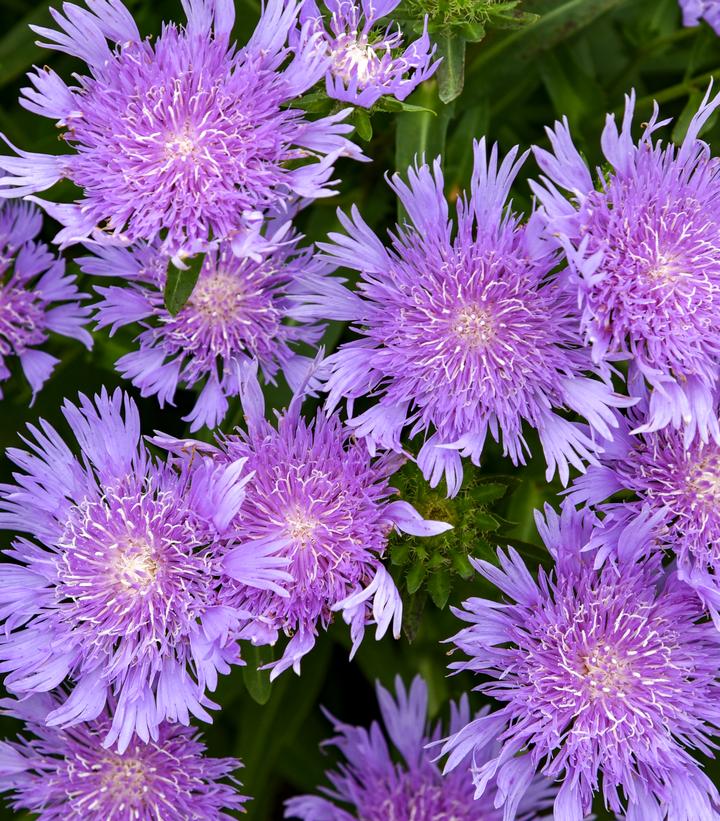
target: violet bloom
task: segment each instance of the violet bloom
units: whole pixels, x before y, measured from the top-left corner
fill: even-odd
[[[297,395],[288,410],[278,415],[276,428],[265,419],[261,389],[251,368],[246,368],[242,397],[248,429],[222,438],[213,455],[219,467],[246,461],[245,469],[253,474],[233,522],[238,544],[224,559],[224,572],[238,583],[223,585],[222,600],[234,609],[251,614],[254,643],[274,643],[282,633],[292,636],[281,657],[270,665],[272,679],[291,666],[299,673],[301,658],[313,648],[319,627],[326,628],[337,611],[350,626],[353,655],[362,641],[367,623],[376,625],[376,638],[381,638],[391,626],[394,636],[399,637],[402,613],[402,601],[393,579],[381,563],[392,528],[418,536],[431,536],[451,528],[450,524],[423,520],[412,506],[403,500],[391,501],[390,476],[403,462],[395,453],[372,459],[363,441],[356,441],[351,430],[344,428],[336,415],[329,416],[320,410],[310,423],[300,415],[302,397]],[[244,565],[247,552],[269,553],[288,564],[288,583],[262,590],[247,585]],[[180,442],[162,438],[155,441],[169,449],[207,447],[188,439]]]
[[[471,195],[457,199],[457,226],[449,217],[439,162],[409,169],[409,186],[395,176],[392,184],[412,222],[398,227],[387,249],[353,208],[351,217],[339,215],[347,234],[330,234],[331,243],[319,244],[329,261],[361,272],[357,294],[341,286],[336,279],[318,283],[315,303],[326,317],[351,321],[360,338],[341,347],[326,362],[331,372],[326,386],[330,408],[345,398],[351,411],[354,399],[372,397],[376,404],[349,423],[373,447],[401,450],[401,434],[425,437],[417,462],[434,487],[445,473],[449,494],[456,494],[462,482],[462,455],[479,464],[488,431],[502,445],[514,464],[524,463],[528,448],[523,433],[524,422],[537,429],[552,478],[556,468],[566,484],[571,464],[579,470],[598,453],[595,433],[608,437],[616,423],[614,407],[627,402],[613,393],[610,383],[592,377],[592,364],[579,336],[576,300],[551,274],[558,261],[533,215],[526,224],[506,208],[509,189],[523,160],[515,147],[499,165],[496,146],[487,157],[484,140],[475,145]],[[591,424],[589,428],[572,423],[557,411],[575,411]]]
[[[403,50],[403,33],[392,21],[383,32],[376,25],[377,21],[391,12],[399,5],[400,0],[325,0],[324,4],[331,14],[327,29],[315,0],[305,0],[301,13],[301,20],[311,22],[314,31],[322,33],[317,46],[329,56],[330,62],[326,70],[327,96],[369,109],[384,94],[403,100],[422,82],[433,74],[439,63],[432,60],[436,47],[430,43],[426,22],[422,35]]]
[[[79,340],[89,349],[92,345],[92,338],[84,328],[91,310],[80,303],[87,298],[77,290],[74,276],[66,275],[64,261],[53,256],[45,244],[34,241],[42,225],[41,213],[33,206],[26,203],[6,203],[0,206],[0,384],[12,375],[5,361],[16,356],[35,397],[60,360],[37,348],[47,341],[50,332]],[[4,396],[0,386],[0,400]]]
[[[657,549],[670,551],[676,559],[678,576],[696,590],[720,630],[720,446],[713,439],[706,443],[696,440],[686,448],[681,432],[669,428],[649,433],[630,435],[628,424],[623,424],[603,456],[603,466],[594,466],[574,483],[568,494],[570,504],[589,503],[603,513],[603,526],[597,537],[598,564],[608,558],[613,561],[632,562]],[[618,501],[609,498],[621,491],[632,491],[635,499]],[[651,539],[638,538],[650,526]]]
[[[683,16],[683,25],[690,27],[699,25],[703,18],[713,29],[720,36],[720,0],[679,0]]]
[[[104,391],[92,401],[81,395],[79,407],[66,402],[63,411],[82,452],[76,456],[48,423],[29,427],[28,450],[8,449],[8,456],[18,467],[14,484],[0,485],[0,528],[30,535],[16,538],[0,571],[0,617],[5,623],[0,642],[0,672],[7,673],[5,687],[17,695],[49,691],[66,682],[75,684],[68,698],[48,715],[48,724],[66,727],[99,717],[112,693],[117,702],[105,743],[126,750],[134,732],[145,741],[158,738],[158,727],[164,720],[188,723],[190,714],[209,721],[207,690],[215,690],[218,675],[239,662],[240,615],[218,602],[218,591],[223,580],[222,561],[232,542],[226,542],[229,524],[237,514],[248,478],[241,459],[217,465],[197,453],[191,463],[155,462],[141,441],[139,416],[135,404],[118,390],[111,397]],[[233,552],[234,574],[246,584],[283,591],[276,583],[287,578],[281,559],[269,557],[261,545],[249,544]]]
[[[125,354],[116,363],[117,369],[140,389],[142,396],[157,395],[160,404],[173,403],[177,387],[203,386],[194,408],[186,418],[193,432],[203,426],[215,427],[225,418],[229,398],[239,394],[241,368],[252,358],[259,363],[265,382],[274,384],[280,370],[292,388],[296,388],[309,360],[294,350],[299,342],[315,347],[324,328],[316,322],[296,321],[295,301],[302,301],[301,273],[323,276],[328,268],[313,260],[312,249],[298,249],[297,238],[288,237],[257,259],[235,256],[227,243],[207,254],[197,283],[186,305],[174,317],[165,309],[163,291],[169,259],[151,247],[138,245],[131,249],[107,247],[98,249],[97,256],[79,259],[82,270],[93,275],[120,276],[132,283],[124,287],[97,287],[102,299],[95,307],[98,328],[112,326],[112,333],[124,325],[140,322],[143,329],[137,338],[138,350]]]
[[[556,821],[581,821],[590,811],[594,794],[601,792],[607,809],[630,821],[715,821],[720,811],[720,794],[690,753],[694,748],[711,755],[712,737],[720,728],[720,633],[706,620],[698,597],[675,575],[664,572],[658,557],[622,566],[620,573],[609,561],[599,570],[593,566],[593,554],[581,552],[593,537],[594,515],[565,505],[561,518],[548,508],[546,523],[537,515],[538,528],[557,564],[552,574],[540,569],[536,582],[515,550],[497,551],[501,567],[475,560],[475,568],[510,600],[506,604],[473,597],[456,614],[471,624],[452,639],[470,659],[450,666],[474,671],[486,681],[476,688],[504,705],[499,709],[470,723],[448,740],[442,751],[450,754],[446,770],[459,766],[473,749],[484,749],[490,739],[500,739],[502,746],[497,754],[472,769],[479,797],[499,773],[511,784],[503,799],[511,803],[536,771],[562,783],[553,807]]]
[[[40,44],[85,60],[91,73],[77,77],[77,85],[69,88],[53,70],[44,68],[29,76],[33,86],[24,90],[21,103],[31,111],[56,121],[72,152],[57,157],[16,150],[18,157],[0,156],[0,166],[9,174],[0,179],[0,196],[21,196],[46,190],[62,179],[70,180],[84,192],[81,199],[68,206],[39,201],[64,227],[56,240],[67,244],[90,236],[124,242],[153,241],[162,235],[165,251],[195,253],[214,239],[229,239],[241,245],[256,231],[258,213],[284,210],[288,200],[329,195],[327,184],[338,155],[361,155],[344,136],[352,127],[341,122],[345,112],[310,122],[302,111],[285,106],[323,77],[326,63],[306,25],[292,51],[286,45],[289,32],[297,26],[298,2],[268,1],[250,42],[237,51],[228,39],[234,20],[233,0],[188,0],[183,3],[188,19],[185,28],[167,23],[154,43],[142,38],[128,10],[117,0],[87,0],[88,11],[69,2],[53,14],[59,29],[34,28],[47,41]]]
[[[3,705],[9,713],[25,721],[28,733],[13,741],[0,741],[0,791],[11,793],[8,799],[13,809],[37,813],[38,821],[88,820],[107,821],[151,821],[177,819],[185,821],[228,821],[235,817],[223,810],[241,810],[248,798],[238,794],[233,773],[242,764],[233,758],[213,758],[205,756],[205,746],[194,729],[175,724],[162,723],[155,740],[145,743],[134,740],[123,754],[104,749],[103,742],[110,725],[109,715],[103,713],[87,724],[63,730],[45,725],[45,717],[57,704],[50,695],[44,693],[19,702],[4,700]]]
[[[320,788],[327,797],[300,796],[287,801],[285,817],[314,821],[459,821],[503,821],[503,810],[496,808],[495,801],[509,789],[509,781],[502,772],[481,799],[474,800],[471,770],[493,755],[493,743],[477,751],[474,763],[468,753],[461,765],[444,777],[426,747],[439,739],[443,733],[440,722],[432,729],[427,720],[428,700],[427,685],[418,675],[407,693],[399,676],[395,680],[397,699],[378,684],[376,689],[386,734],[400,755],[392,754],[380,726],[374,722],[369,729],[344,724],[331,717],[337,735],[325,743],[337,747],[346,760],[336,771],[327,773],[332,788]],[[525,785],[526,789],[516,806],[516,821],[529,821],[543,817],[552,804],[553,789],[545,779],[536,777]],[[465,695],[458,705],[451,703],[450,733],[456,733],[471,720],[468,701]]]
[[[621,130],[609,114],[601,142],[609,168],[600,172],[597,184],[571,138],[567,119],[548,132],[553,152],[535,148],[537,160],[546,177],[533,187],[543,205],[549,233],[563,246],[581,308],[582,330],[595,362],[630,359],[632,372],[652,388],[648,419],[638,430],[651,431],[669,426],[685,429],[687,445],[697,433],[704,442],[710,435],[720,442],[720,429],[713,409],[720,371],[720,180],[718,161],[697,134],[720,103],[720,94],[711,100],[708,91],[679,148],[653,141],[653,134],[668,121],[659,122],[657,106],[636,145],[631,134],[635,95],[628,96]],[[558,185],[569,192],[569,199],[554,186]]]

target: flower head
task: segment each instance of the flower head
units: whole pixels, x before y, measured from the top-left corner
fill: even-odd
[[[117,390],[111,397],[104,391],[92,402],[81,395],[79,407],[66,402],[63,411],[82,452],[76,456],[48,423],[29,427],[28,451],[9,449],[8,456],[19,468],[13,485],[0,485],[0,527],[31,537],[17,537],[8,553],[13,562],[4,564],[0,589],[0,617],[6,624],[0,643],[0,671],[7,673],[5,686],[16,695],[50,691],[63,683],[74,684],[68,698],[48,715],[48,723],[65,727],[98,718],[112,693],[117,701],[106,742],[125,750],[135,732],[144,740],[156,737],[162,720],[188,722],[190,713],[208,721],[206,689],[214,690],[218,675],[240,661],[236,638],[241,637],[240,616],[218,600],[224,554],[234,543],[227,539],[227,527],[237,512],[247,480],[242,459],[218,465],[199,455],[182,463],[153,461],[141,440],[137,407]],[[245,572],[245,584],[273,587],[288,576],[280,569],[284,562],[250,546],[236,560],[236,577]]]
[[[97,328],[112,326],[112,332],[124,325],[139,321],[144,328],[137,338],[138,350],[126,354],[117,361],[117,369],[140,389],[143,396],[156,394],[161,404],[173,401],[179,383],[187,387],[203,386],[195,407],[185,419],[191,423],[191,430],[219,425],[228,410],[228,397],[237,396],[240,390],[240,375],[243,364],[253,359],[258,362],[266,382],[274,383],[280,370],[292,387],[298,387],[298,374],[306,369],[307,360],[294,349],[299,342],[315,347],[324,327],[314,321],[304,322],[295,301],[302,301],[301,274],[323,276],[328,268],[314,261],[311,249],[298,249],[298,237],[289,237],[258,258],[235,256],[227,243],[207,253],[196,286],[184,307],[175,316],[165,308],[163,291],[169,259],[150,246],[139,245],[131,249],[109,247],[98,249],[96,256],[81,258],[80,265],[87,273],[123,277],[131,284],[97,288],[102,298],[96,307]]]
[[[550,272],[558,261],[533,216],[524,224],[505,207],[509,189],[522,161],[514,148],[500,165],[495,147],[488,158],[483,140],[476,147],[470,198],[458,198],[456,228],[449,217],[439,162],[409,170],[409,186],[395,176],[392,183],[411,220],[398,229],[388,250],[353,209],[352,217],[340,216],[348,235],[331,234],[331,243],[319,244],[328,260],[361,272],[358,294],[344,289],[334,280],[320,286],[315,302],[328,317],[352,321],[361,338],[343,346],[327,360],[329,405],[366,396],[376,399],[376,404],[349,424],[372,444],[400,450],[400,436],[408,427],[410,437],[421,434],[426,438],[417,461],[434,487],[445,473],[450,494],[458,491],[462,478],[461,453],[478,465],[488,431],[503,444],[514,463],[523,463],[528,448],[523,435],[524,422],[538,430],[551,477],[557,467],[563,482],[567,482],[570,463],[579,469],[598,451],[593,432],[608,436],[616,423],[613,405],[623,404],[608,384],[585,374],[593,369],[588,353],[581,348],[575,299]],[[589,432],[556,412],[572,409],[591,424]]]
[[[205,747],[194,729],[175,724],[161,724],[156,739],[146,743],[134,740],[123,753],[106,749],[102,743],[111,723],[105,711],[90,723],[63,730],[45,725],[45,718],[57,703],[45,693],[19,702],[3,701],[8,713],[23,719],[31,736],[21,736],[15,741],[0,742],[0,790],[10,793],[9,801],[15,810],[27,810],[37,814],[38,821],[63,821],[67,819],[112,819],[116,821],[155,821],[160,818],[202,821],[229,821],[233,817],[223,810],[241,810],[247,798],[238,794],[232,773],[242,765],[235,759],[205,757]]]
[[[87,0],[88,10],[69,3],[53,15],[59,29],[36,28],[47,46],[84,60],[90,70],[71,89],[49,68],[29,75],[33,86],[24,90],[23,106],[56,121],[71,152],[56,157],[17,150],[18,157],[0,157],[0,166],[9,174],[0,180],[0,196],[19,196],[46,190],[63,178],[82,189],[82,198],[72,205],[41,204],[65,226],[56,239],[69,244],[93,234],[99,240],[129,242],[162,240],[164,251],[194,253],[216,238],[240,243],[255,230],[257,214],[285,210],[288,202],[333,193],[326,188],[336,156],[360,154],[343,136],[351,127],[342,123],[344,113],[310,122],[302,111],[284,106],[323,77],[326,58],[319,54],[306,26],[292,51],[285,45],[290,31],[296,27],[298,3],[269,0],[250,42],[238,51],[228,40],[234,20],[234,4],[228,0],[189,0],[183,3],[188,19],[183,28],[167,23],[154,43],[142,38],[130,13],[119,0]]]
[[[325,5],[331,14],[328,30],[315,0],[305,0],[300,18],[311,23],[315,31],[322,32],[317,46],[329,55],[330,61],[326,71],[327,94],[332,98],[350,102],[369,109],[382,95],[390,95],[403,101],[419,84],[434,73],[439,61],[433,61],[435,46],[431,46],[426,25],[422,35],[403,50],[403,32],[391,22],[383,32],[376,28],[377,21],[394,10],[401,0],[325,0]]]
[[[550,778],[563,781],[555,802],[554,817],[560,821],[581,821],[590,811],[594,794],[601,791],[607,808],[632,821],[714,819],[720,809],[720,795],[689,752],[694,748],[709,753],[720,723],[720,635],[704,617],[699,600],[677,576],[663,571],[657,556],[645,562],[629,563],[617,569],[611,562],[596,570],[591,555],[581,552],[593,535],[594,515],[566,506],[561,517],[548,509],[546,523],[538,517],[539,530],[557,562],[553,574],[540,570],[536,582],[515,550],[498,552],[501,568],[478,560],[475,568],[511,600],[504,604],[479,598],[468,599],[456,614],[471,624],[452,639],[470,659],[451,666],[471,670],[488,680],[477,688],[503,704],[502,708],[470,723],[448,740],[442,752],[450,752],[447,769],[457,766],[471,750],[484,747],[490,738],[502,741],[499,752],[473,769],[478,796],[499,772],[513,784],[523,784],[537,769]],[[509,802],[515,794],[512,786],[504,798]]]
[[[34,240],[41,228],[41,215],[35,207],[26,203],[5,203],[0,206],[0,384],[11,376],[6,360],[16,355],[35,396],[50,375],[58,361],[55,357],[36,348],[47,341],[50,331],[79,340],[90,349],[93,339],[84,328],[91,309],[80,304],[85,297],[77,290],[74,277],[65,275],[64,261],[53,256],[45,245]],[[0,400],[4,396],[0,387]]]
[[[376,722],[368,730],[332,720],[337,736],[327,742],[338,748],[346,760],[337,771],[326,773],[333,788],[320,788],[328,797],[300,796],[287,801],[285,817],[317,821],[416,821],[502,821],[503,811],[495,807],[495,798],[507,789],[508,784],[502,773],[481,800],[474,801],[470,755],[450,774],[443,776],[426,747],[440,738],[442,731],[440,723],[431,729],[427,720],[428,696],[426,683],[417,675],[407,693],[400,678],[396,678],[397,699],[378,684],[377,693],[386,733],[399,753],[399,762],[391,753],[384,734]],[[545,779],[535,777],[517,805],[516,821],[529,821],[540,818],[552,803],[552,789]],[[458,705],[451,703],[450,733],[456,733],[471,720],[467,696]],[[476,763],[492,755],[493,744],[476,753]]]
[[[391,625],[397,638],[401,627],[402,605],[399,593],[382,560],[392,528],[418,535],[434,535],[451,527],[443,522],[426,521],[404,500],[391,501],[390,477],[401,461],[394,453],[373,460],[362,441],[357,441],[335,415],[329,416],[320,410],[310,423],[301,416],[301,395],[297,395],[288,410],[278,416],[277,428],[265,420],[262,393],[251,368],[245,368],[242,397],[248,429],[221,439],[213,456],[219,466],[244,461],[252,476],[232,525],[237,531],[238,544],[224,559],[224,571],[238,583],[223,585],[222,600],[233,608],[251,614],[255,631],[265,626],[265,642],[274,643],[282,632],[291,636],[282,657],[271,664],[273,678],[292,665],[298,673],[301,658],[313,648],[319,625],[326,628],[335,612],[340,610],[351,629],[354,653],[362,640],[367,622],[377,625],[376,637],[381,638]],[[279,588],[258,591],[244,582],[247,550],[269,552],[288,563],[289,580]],[[178,447],[170,441],[158,441],[168,448]]]
[[[720,35],[720,2],[717,0],[679,0],[683,18],[683,25],[690,27],[699,25],[703,18],[713,29],[716,33]]]
[[[710,101],[708,93],[693,118],[680,148],[652,141],[654,133],[668,121],[658,122],[658,106],[636,145],[631,136],[635,96],[628,97],[621,130],[609,115],[601,143],[608,166],[596,184],[573,142],[566,119],[548,131],[553,152],[535,148],[537,160],[546,177],[533,187],[542,203],[548,230],[564,248],[582,311],[582,330],[596,362],[629,358],[633,371],[652,389],[648,420],[639,430],[658,430],[668,425],[685,428],[688,442],[698,433],[704,441],[711,435],[720,442],[720,431],[714,411],[714,398],[717,393],[720,355],[720,166],[705,143],[698,139],[700,129],[720,103],[720,94]],[[554,186],[558,185],[570,193],[569,199]]]
[[[624,562],[637,561],[655,550],[668,550],[676,558],[678,576],[697,591],[720,629],[720,447],[714,440],[704,443],[698,439],[686,447],[682,433],[673,429],[630,435],[626,423],[603,454],[602,466],[592,466],[585,475],[574,482],[568,494],[570,504],[588,503],[603,514],[603,526],[592,546],[599,548],[598,563],[607,559]],[[631,491],[636,498],[617,502],[609,497],[621,491]]]

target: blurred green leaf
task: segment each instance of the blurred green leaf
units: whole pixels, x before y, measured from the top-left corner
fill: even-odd
[[[168,265],[164,296],[164,303],[166,308],[171,315],[176,315],[184,307],[191,295],[197,283],[205,255],[199,254],[186,260],[187,268],[179,268],[172,264]]]
[[[247,666],[242,668],[242,675],[244,683],[249,693],[255,702],[260,705],[266,704],[270,697],[272,686],[269,675],[269,671],[258,669],[270,661],[267,652],[268,648],[263,648],[247,643],[243,649],[243,656]]]
[[[466,40],[462,35],[453,31],[448,31],[436,36],[437,48],[437,56],[443,60],[437,70],[437,77],[439,97],[443,103],[450,103],[460,95],[463,89],[466,45]]]

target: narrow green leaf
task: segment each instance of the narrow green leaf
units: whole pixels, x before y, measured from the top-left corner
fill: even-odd
[[[504,496],[507,491],[507,486],[503,484],[495,482],[486,482],[472,489],[471,495],[474,502],[482,504],[487,504],[498,500]]]
[[[465,37],[461,34],[449,32],[440,34],[436,38],[438,48],[437,53],[442,59],[437,71],[439,97],[442,102],[447,104],[457,98],[463,90],[464,78],[466,42]]]
[[[353,114],[352,119],[355,129],[360,139],[367,142],[372,139],[373,133],[372,123],[368,112],[362,108],[356,108]]]
[[[270,698],[272,687],[269,676],[269,671],[258,669],[264,664],[269,662],[270,658],[264,658],[260,648],[248,643],[244,649],[243,653],[246,666],[242,668],[243,680],[248,692],[254,701],[260,705],[266,704]]]
[[[164,304],[169,313],[174,316],[181,310],[191,296],[197,282],[205,255],[199,254],[186,260],[187,267],[182,269],[170,264],[168,268],[164,293]]]
[[[499,523],[495,517],[486,511],[478,510],[473,515],[473,523],[479,528],[484,531],[493,531],[498,529]]]
[[[411,595],[417,592],[421,586],[426,574],[426,568],[424,564],[418,563],[411,568],[407,575],[406,582],[407,591]]]
[[[443,609],[446,605],[450,594],[451,586],[451,580],[449,574],[445,572],[438,572],[431,577],[427,585],[428,591],[433,602],[438,609]]]

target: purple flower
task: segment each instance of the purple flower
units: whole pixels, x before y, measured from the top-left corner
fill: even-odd
[[[498,772],[516,786],[527,782],[536,771],[563,782],[555,801],[554,816],[558,821],[580,821],[591,809],[593,795],[601,791],[607,809],[631,821],[683,821],[716,819],[720,810],[720,795],[689,752],[694,748],[711,755],[711,737],[720,727],[720,635],[704,616],[698,597],[675,575],[664,572],[657,557],[618,568],[608,562],[599,570],[593,566],[592,553],[582,553],[593,535],[594,515],[566,505],[560,517],[548,508],[546,522],[537,516],[538,527],[557,565],[550,575],[541,569],[536,582],[516,551],[498,552],[501,568],[483,561],[474,562],[476,569],[511,600],[503,604],[479,598],[468,599],[456,614],[471,624],[452,639],[470,659],[450,666],[474,671],[487,680],[477,688],[502,703],[503,707],[468,724],[448,740],[442,751],[451,753],[445,769],[452,770],[474,749],[483,749],[490,739],[500,739],[501,750],[472,769],[478,795],[482,795]],[[503,797],[506,802],[518,797],[512,786]]]
[[[64,261],[53,256],[45,245],[34,241],[41,227],[42,217],[34,206],[24,203],[7,203],[0,206],[0,384],[12,375],[5,360],[16,355],[35,396],[52,372],[59,360],[36,347],[46,342],[50,331],[79,340],[89,349],[92,345],[92,339],[84,327],[91,309],[80,304],[85,298],[77,289],[74,276],[66,276]],[[0,400],[4,396],[0,386]]]
[[[125,277],[131,285],[96,288],[103,298],[96,306],[97,328],[112,326],[111,334],[124,325],[140,321],[144,329],[138,336],[139,349],[122,356],[116,364],[119,371],[139,388],[143,396],[156,394],[161,405],[172,403],[179,384],[189,387],[204,385],[194,408],[186,418],[193,432],[203,426],[214,427],[227,415],[228,397],[239,395],[241,366],[252,358],[258,361],[265,381],[274,384],[280,369],[291,386],[295,388],[309,361],[294,350],[298,342],[316,346],[324,328],[319,323],[296,321],[294,310],[296,300],[302,301],[301,274],[323,277],[328,268],[313,260],[312,250],[297,248],[298,237],[291,236],[257,259],[235,256],[227,243],[207,254],[192,296],[177,315],[171,315],[164,306],[163,288],[169,259],[150,246],[137,246],[131,249],[109,247],[98,249],[95,257],[80,258],[81,267],[89,274]]]
[[[308,26],[304,27],[292,52],[285,44],[297,21],[298,3],[269,0],[249,42],[238,51],[228,40],[235,17],[232,0],[189,0],[183,3],[189,21],[183,29],[168,23],[154,43],[142,38],[128,10],[117,0],[87,0],[88,11],[71,3],[52,13],[59,29],[34,28],[47,42],[40,44],[85,60],[90,70],[70,89],[51,68],[35,71],[21,101],[27,109],[56,121],[72,152],[55,157],[16,150],[18,156],[0,157],[0,165],[9,175],[0,179],[0,196],[21,196],[46,190],[62,179],[69,179],[84,192],[81,200],[67,206],[36,200],[65,227],[55,239],[68,244],[92,235],[104,241],[129,242],[162,240],[164,251],[194,253],[215,239],[229,239],[242,245],[246,234],[255,232],[258,213],[284,210],[289,201],[332,194],[327,185],[337,156],[361,154],[344,136],[352,127],[341,122],[346,112],[313,121],[285,105],[312,86],[324,75],[326,59],[319,53]]]
[[[720,0],[679,0],[683,16],[683,25],[689,27],[699,25],[702,18],[713,28],[716,33],[720,35]]]
[[[478,464],[488,432],[503,444],[513,463],[524,463],[528,447],[523,435],[524,422],[537,429],[548,464],[548,479],[557,470],[566,484],[571,464],[580,470],[596,455],[595,432],[608,437],[616,423],[614,407],[627,401],[613,394],[610,384],[585,375],[593,366],[581,344],[575,298],[551,273],[558,261],[533,216],[524,224],[505,207],[509,189],[523,159],[514,148],[499,166],[496,147],[487,158],[484,140],[475,145],[471,196],[458,198],[456,227],[449,217],[439,162],[409,170],[409,186],[396,175],[391,183],[410,217],[410,224],[399,227],[388,250],[353,208],[351,217],[339,215],[347,234],[330,234],[331,243],[319,244],[330,262],[361,271],[359,293],[350,292],[333,279],[319,284],[315,303],[326,317],[351,321],[360,338],[341,347],[326,362],[331,372],[326,386],[330,408],[346,397],[350,411],[354,399],[370,395],[377,403],[349,423],[371,445],[400,450],[402,432],[425,437],[417,462],[434,487],[445,473],[449,494],[456,494],[462,480],[462,455]],[[591,430],[568,421],[555,411],[571,410],[588,420]]]
[[[75,684],[68,698],[48,715],[48,724],[66,727],[99,717],[112,693],[117,702],[105,743],[126,750],[134,732],[145,741],[158,738],[158,726],[165,720],[189,723],[189,713],[209,721],[207,690],[214,691],[218,676],[240,661],[236,639],[244,636],[240,615],[221,603],[217,595],[223,580],[222,561],[234,542],[227,540],[229,524],[237,514],[248,478],[241,459],[218,465],[197,453],[192,460],[155,462],[141,441],[139,414],[133,402],[117,390],[111,397],[104,391],[92,402],[81,394],[79,408],[66,401],[63,411],[82,452],[75,456],[56,431],[42,419],[39,427],[29,426],[28,450],[8,449],[8,456],[19,468],[13,485],[0,485],[0,528],[30,535],[16,538],[7,554],[14,561],[1,565],[0,614],[5,629],[0,639],[0,672],[8,673],[4,685],[16,695],[50,691],[65,682]],[[281,590],[276,583],[287,578],[282,561],[252,543],[234,555],[234,575],[248,584]]]
[[[376,28],[377,21],[391,12],[399,5],[400,0],[325,0],[324,4],[331,14],[328,31],[315,0],[305,0],[300,16],[301,20],[310,22],[314,31],[322,33],[317,47],[330,56],[330,62],[325,74],[327,92],[330,97],[369,109],[382,95],[390,95],[403,101],[419,84],[433,74],[439,63],[432,60],[436,47],[430,43],[426,23],[422,35],[403,50],[403,33],[391,21],[384,32]]]
[[[262,392],[251,367],[244,368],[242,398],[248,429],[221,439],[213,454],[219,469],[242,461],[252,476],[232,523],[238,543],[224,558],[224,572],[237,581],[223,585],[222,601],[235,610],[251,614],[255,643],[274,643],[282,632],[292,636],[281,658],[271,663],[272,679],[291,666],[299,673],[301,658],[313,648],[320,624],[324,629],[339,610],[350,627],[354,653],[360,645],[367,623],[376,624],[376,638],[381,638],[391,625],[396,639],[401,627],[402,605],[399,592],[382,562],[392,528],[419,536],[435,535],[450,528],[446,523],[423,520],[413,507],[403,500],[390,501],[389,478],[403,460],[393,453],[372,459],[363,441],[355,441],[351,431],[343,427],[336,415],[328,416],[320,410],[310,423],[300,415],[301,395],[297,395],[287,411],[278,415],[277,428],[265,420]],[[271,553],[279,561],[288,562],[288,583],[262,590],[247,585],[246,552]],[[192,447],[192,440],[156,439],[157,443],[171,449]]]
[[[431,821],[503,821],[503,811],[495,807],[495,801],[510,788],[511,770],[506,777],[502,772],[481,799],[474,801],[471,769],[493,756],[493,743],[477,751],[474,763],[468,754],[459,767],[444,777],[426,747],[440,738],[443,731],[439,722],[432,730],[427,721],[428,700],[427,685],[418,675],[407,693],[400,678],[396,678],[397,701],[378,683],[377,694],[386,732],[400,756],[392,755],[380,726],[374,722],[369,730],[341,723],[331,717],[337,735],[325,743],[337,747],[346,760],[336,771],[326,773],[333,788],[320,788],[327,797],[300,796],[287,801],[285,817],[316,821]],[[553,790],[545,779],[535,777],[522,786],[523,793],[515,805],[517,821],[529,821],[540,818],[551,805]],[[471,720],[468,701],[465,695],[458,705],[451,703],[450,733],[456,733]]]
[[[567,119],[548,132],[553,151],[535,149],[537,160],[546,177],[533,187],[543,205],[549,234],[557,237],[567,256],[571,281],[580,301],[582,330],[595,362],[630,359],[632,374],[651,388],[648,420],[639,430],[652,431],[669,426],[686,428],[687,444],[697,434],[705,441],[710,435],[720,442],[720,431],[714,409],[720,371],[720,179],[718,161],[697,134],[720,103],[720,94],[711,100],[708,91],[679,148],[652,141],[655,132],[669,121],[658,121],[658,106],[636,145],[631,134],[635,96],[628,96],[621,130],[609,115],[601,142],[609,167],[601,172],[597,184],[571,140]],[[569,199],[556,188],[556,184],[571,194]]]
[[[63,730],[46,726],[45,718],[58,705],[48,693],[17,702],[5,699],[2,704],[10,714],[23,719],[31,736],[19,736],[17,741],[0,741],[0,790],[11,793],[9,800],[14,809],[37,813],[38,821],[65,821],[69,819],[99,819],[117,821],[154,821],[158,819],[182,819],[186,821],[229,821],[234,817],[223,810],[241,810],[247,798],[238,794],[233,773],[242,764],[231,758],[211,758],[204,755],[205,747],[195,730],[175,724],[161,724],[155,740],[145,743],[134,740],[123,754],[106,749],[102,744],[112,721],[105,712],[87,724]]]
[[[658,549],[671,551],[677,561],[677,575],[697,591],[720,630],[720,446],[712,440],[706,443],[696,440],[686,448],[681,432],[671,429],[630,436],[628,423],[623,425],[603,454],[603,466],[594,466],[573,484],[568,494],[570,504],[589,503],[603,514],[602,528],[593,543],[599,549],[598,564],[608,558],[614,561],[633,562]],[[630,491],[636,496],[632,501],[613,501],[608,498],[621,491]]]

